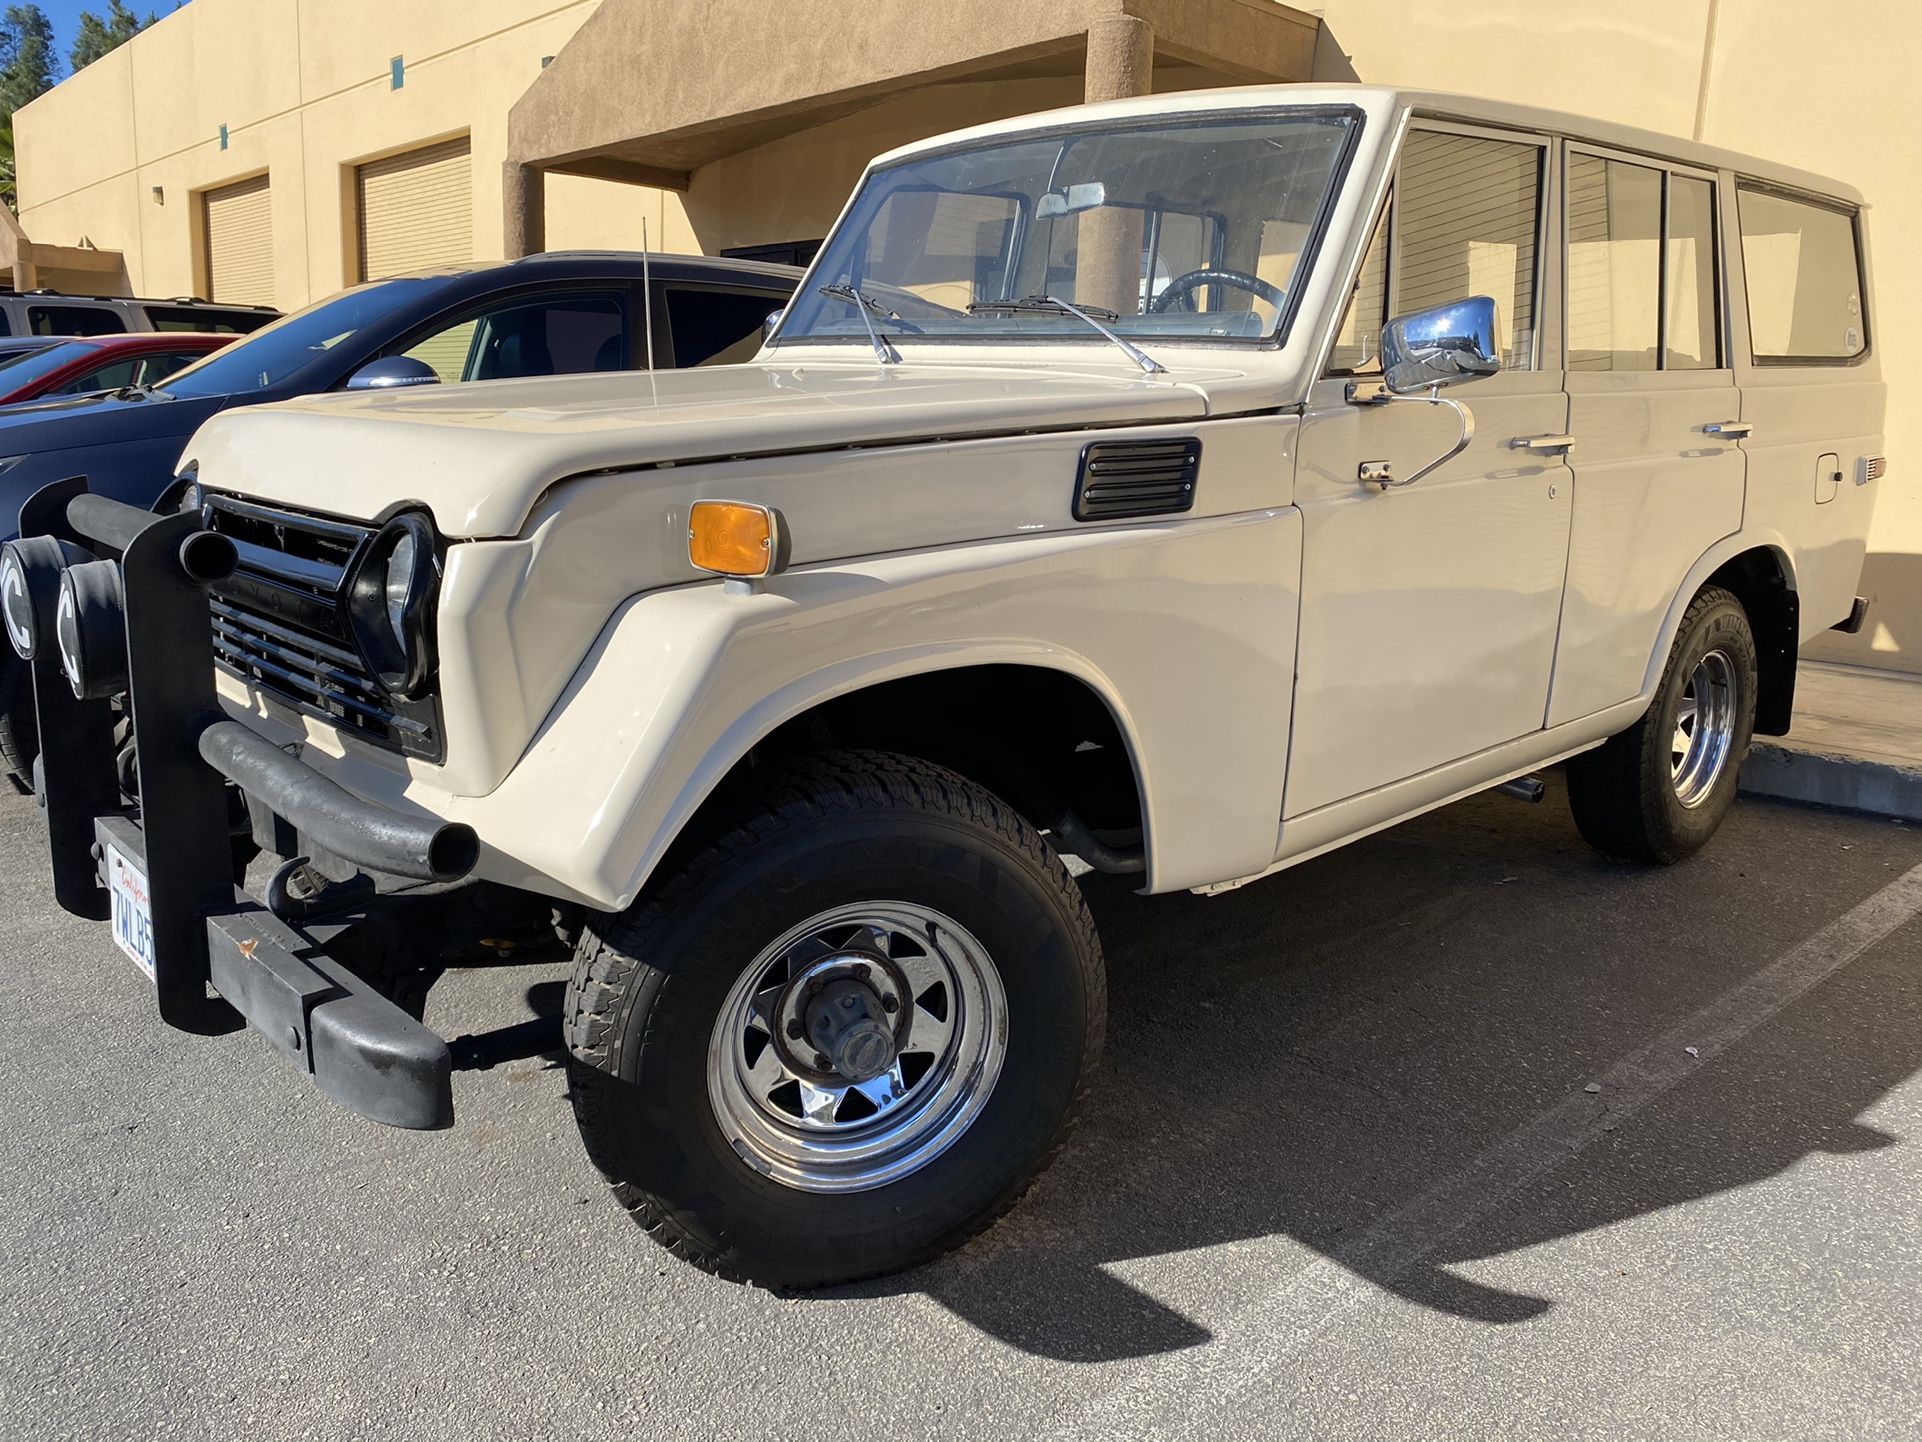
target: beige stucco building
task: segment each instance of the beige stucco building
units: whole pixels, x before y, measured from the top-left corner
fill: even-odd
[[[1618,120],[1760,154],[1851,182],[1870,196],[1891,462],[1863,586],[1876,603],[1866,632],[1817,643],[1821,656],[1922,672],[1922,432],[1907,401],[1922,391],[1922,358],[1911,345],[1922,319],[1922,274],[1903,262],[1922,229],[1922,153],[1914,146],[1909,87],[1922,59],[1922,11],[1885,0],[1832,0],[1816,14],[1798,0],[1613,0],[1607,6],[1508,0],[1413,6],[1389,0],[1332,0],[1297,10],[1266,0],[951,0],[482,0],[411,5],[387,0],[195,0],[16,115],[21,227],[0,227],[0,268],[15,284],[303,304],[364,276],[404,266],[549,248],[638,246],[643,230],[658,248],[803,257],[828,228],[869,155],[966,123],[1097,98],[1255,80],[1356,80],[1472,92]]]

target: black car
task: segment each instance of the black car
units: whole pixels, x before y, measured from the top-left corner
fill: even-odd
[[[347,388],[646,368],[680,368],[745,359],[757,350],[767,314],[786,304],[802,272],[788,267],[743,260],[607,252],[544,254],[502,264],[369,282],[287,316],[153,386],[22,404],[0,411],[0,542],[17,535],[19,505],[51,480],[84,474],[94,492],[139,506],[153,506],[167,489],[186,441],[206,418],[225,408]],[[24,669],[8,653],[0,679],[0,762],[17,781],[27,776],[32,754],[31,707],[15,695]]]

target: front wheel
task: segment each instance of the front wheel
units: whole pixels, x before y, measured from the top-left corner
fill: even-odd
[[[1758,690],[1758,656],[1746,613],[1736,596],[1718,586],[1700,591],[1685,614],[1655,696],[1637,725],[1567,763],[1569,798],[1578,829],[1599,851],[1628,860],[1661,864],[1677,862],[1702,847],[1716,831],[1732,805],[1752,735]]]
[[[726,814],[627,913],[595,923],[581,939],[566,1009],[574,1107],[587,1149],[625,1207],[667,1247],[712,1272],[773,1285],[808,1287],[915,1265],[967,1239],[1014,1203],[1064,1141],[1101,1048],[1106,1003],[1099,943],[1078,889],[1046,842],[999,799],[953,772],[909,758],[865,752],[822,756],[723,805]]]
[[[31,792],[33,762],[38,753],[37,724],[32,678],[28,665],[8,648],[0,653],[0,764],[13,788],[23,793]]]

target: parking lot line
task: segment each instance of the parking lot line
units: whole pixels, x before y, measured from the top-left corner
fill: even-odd
[[[1215,1326],[1213,1343],[1150,1363],[1072,1421],[1058,1436],[1217,1438],[1237,1418],[1251,1389],[1290,1389],[1288,1370],[1302,1351],[1356,1307],[1380,1295],[1375,1279],[1391,1280],[1412,1270],[1529,1182],[1570,1158],[1663,1094],[1922,912],[1922,867],[1918,865],[1759,971],[1615,1064],[1571,1096],[1483,1151],[1458,1173],[1425,1192],[1333,1253],[1290,1271],[1285,1282]],[[1244,1248],[1236,1265],[1249,1264]]]

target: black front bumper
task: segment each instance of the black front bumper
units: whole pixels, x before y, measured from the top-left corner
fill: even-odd
[[[249,1021],[336,1101],[378,1122],[410,1128],[435,1128],[451,1121],[450,1056],[443,1040],[330,954],[330,946],[362,917],[340,910],[323,922],[288,920],[236,886],[233,839],[236,789],[256,816],[273,817],[311,853],[387,875],[446,883],[470,872],[478,851],[470,828],[407,816],[361,801],[221,713],[216,698],[208,586],[233,566],[231,543],[204,530],[196,513],[158,516],[89,495],[82,479],[43,488],[23,506],[19,525],[36,641],[29,659],[41,747],[36,783],[46,818],[56,900],[67,912],[96,920],[111,914],[106,877],[109,847],[143,872],[147,883],[156,992],[162,1019],[185,1030],[212,1034]],[[103,643],[76,649],[121,691],[132,725],[136,803],[127,800],[119,773],[111,698],[79,699],[62,666],[55,618],[63,571],[99,558],[118,566],[119,614],[91,616],[92,642],[124,639],[124,654]]]

